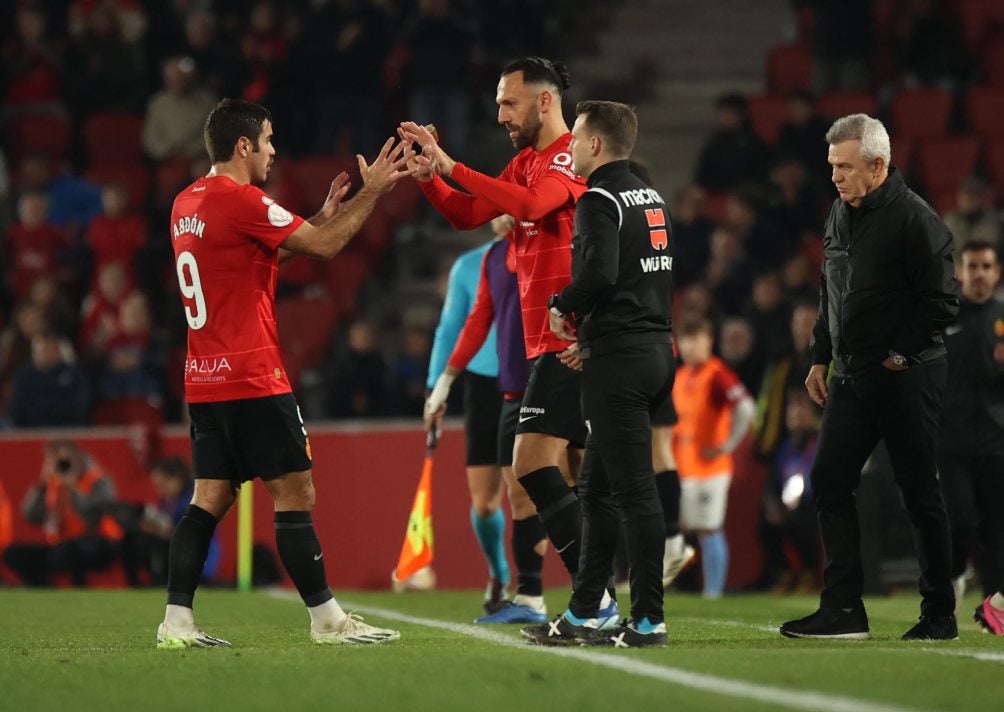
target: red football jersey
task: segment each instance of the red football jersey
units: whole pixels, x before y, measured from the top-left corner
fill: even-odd
[[[172,211],[171,232],[180,290],[189,327],[185,379],[185,396],[191,403],[246,399],[292,392],[281,357],[275,314],[275,289],[278,276],[278,247],[304,220],[282,208],[257,187],[238,184],[226,176],[202,177],[177,195]]]
[[[571,243],[574,227],[575,204],[587,188],[583,179],[575,175],[571,168],[572,159],[568,147],[572,136],[569,132],[541,151],[527,147],[514,157],[500,177],[530,188],[544,176],[557,176],[565,183],[570,193],[569,200],[560,208],[536,220],[517,220],[512,233],[516,249],[515,256],[527,358],[532,359],[544,353],[563,351],[570,344],[557,338],[550,330],[547,303],[551,295],[561,291],[571,282]]]

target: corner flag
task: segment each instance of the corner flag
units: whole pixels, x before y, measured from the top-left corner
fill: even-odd
[[[398,563],[393,576],[398,581],[404,581],[422,568],[431,564],[433,557],[433,537],[431,513],[431,496],[433,453],[438,440],[438,433],[430,432],[427,441],[427,448],[421,476],[413,503]]]

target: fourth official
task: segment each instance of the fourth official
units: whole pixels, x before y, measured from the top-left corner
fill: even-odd
[[[586,178],[589,188],[576,205],[571,284],[550,299],[550,326],[559,338],[578,342],[579,351],[562,358],[567,366],[582,370],[582,407],[589,433],[578,486],[583,508],[583,538],[580,568],[568,609],[549,624],[522,629],[529,641],[549,645],[587,644],[633,647],[666,645],[666,630],[663,618],[662,566],[666,529],[653,473],[651,449],[651,414],[665,402],[673,388],[674,368],[670,338],[671,253],[668,211],[660,196],[630,172],[628,162],[637,134],[637,118],[631,108],[616,102],[588,101],[578,103],[570,148],[575,172]],[[596,628],[596,617],[612,568],[619,528],[623,522],[630,565],[631,615],[618,631],[600,633]]]

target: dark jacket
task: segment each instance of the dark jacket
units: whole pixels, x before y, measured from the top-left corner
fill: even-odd
[[[942,402],[939,429],[939,451],[970,456],[991,455],[1004,455],[1004,364],[993,356],[996,348],[1004,349],[1004,302],[997,299],[991,299],[981,304],[963,300],[957,319],[945,330],[945,340],[948,352],[948,370],[946,386]]]
[[[672,261],[671,228],[668,209],[660,196],[630,172],[627,160],[611,162],[596,169],[588,179],[589,190],[579,199],[576,209],[573,241],[572,281],[554,300],[554,304],[563,314],[575,314],[578,340],[584,358],[647,343],[668,343],[671,325]]]
[[[832,358],[838,375],[853,375],[888,357],[891,350],[904,355],[912,364],[929,361],[944,356],[943,331],[959,310],[958,286],[954,276],[952,235],[931,207],[906,186],[899,172],[893,167],[883,185],[865,197],[856,210],[837,198],[829,212],[824,229],[824,254],[819,314],[810,347],[814,364],[828,364]]]

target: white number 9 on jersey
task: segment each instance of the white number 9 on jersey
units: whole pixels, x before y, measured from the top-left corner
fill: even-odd
[[[195,309],[194,314],[191,305],[185,304],[185,315],[190,328],[194,330],[201,329],[207,322],[206,304],[197,263],[195,256],[190,251],[183,251],[177,257],[176,268],[179,285],[182,296],[187,300],[193,300]],[[185,266],[189,267],[186,276]]]

